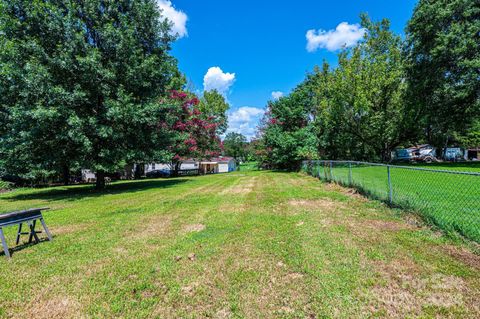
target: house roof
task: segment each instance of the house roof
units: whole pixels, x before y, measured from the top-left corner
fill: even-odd
[[[211,163],[227,163],[235,159],[232,157],[214,157],[214,158],[199,160],[201,161],[196,161],[192,159],[189,159],[183,162],[198,162],[206,164]]]
[[[197,161],[193,159],[189,159],[182,161],[182,163],[187,164],[197,163],[199,161]]]
[[[232,160],[234,160],[234,158],[230,157],[216,157],[218,158],[213,158],[210,160],[216,162],[220,162],[224,163],[228,162]]]

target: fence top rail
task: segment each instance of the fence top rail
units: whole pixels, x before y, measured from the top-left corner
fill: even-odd
[[[395,168],[402,169],[422,171],[429,172],[443,173],[448,174],[463,175],[476,176],[480,176],[480,172],[460,171],[444,170],[418,167],[404,166],[400,165],[396,165],[377,163],[368,162],[354,161],[328,160],[312,160],[305,162],[332,163],[355,164],[360,165],[379,166]]]

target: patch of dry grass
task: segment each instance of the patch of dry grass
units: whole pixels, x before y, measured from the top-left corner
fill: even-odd
[[[251,178],[241,178],[233,185],[229,187],[224,189],[221,193],[221,195],[234,195],[249,194],[254,189],[256,181],[255,177]]]
[[[33,301],[27,306],[25,314],[22,315],[18,318],[26,318],[53,319],[57,319],[80,318],[79,314],[81,313],[81,303],[72,297],[67,295],[55,296],[47,297],[43,294],[35,297]]]
[[[461,312],[465,309],[470,309],[473,314],[480,316],[480,313],[475,305],[475,300],[479,300],[480,296],[480,292],[472,290],[463,278],[453,275],[447,275],[440,273],[426,271],[422,267],[407,259],[397,260],[387,263],[381,262],[376,265],[375,270],[380,278],[380,283],[376,285],[369,292],[370,301],[368,310],[377,313],[383,314],[391,318],[402,318],[415,316],[421,316],[425,309],[435,309],[439,311],[456,313]]]

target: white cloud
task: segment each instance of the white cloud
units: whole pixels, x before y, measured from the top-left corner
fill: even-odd
[[[235,73],[224,73],[221,68],[217,67],[210,67],[204,77],[204,83],[203,83],[205,91],[210,91],[215,89],[223,95],[226,95],[230,87],[235,81]]]
[[[277,100],[284,96],[284,93],[280,91],[275,91],[271,93],[272,99]]]
[[[162,12],[162,16],[168,19],[172,23],[172,27],[171,34],[179,37],[180,38],[184,37],[188,35],[186,24],[188,17],[184,12],[175,9],[172,4],[171,0],[157,0],[158,5]]]
[[[307,49],[309,52],[313,52],[321,48],[325,48],[330,51],[335,51],[345,47],[350,47],[356,45],[357,42],[362,39],[367,29],[361,27],[359,24],[350,24],[346,22],[342,22],[337,26],[335,30],[331,30],[327,31],[323,30],[310,30],[306,32],[307,45]]]
[[[227,132],[235,132],[240,133],[247,137],[249,140],[255,136],[256,130],[260,120],[264,114],[266,110],[260,108],[252,107],[242,107],[230,113],[228,117],[228,122],[229,126]]]

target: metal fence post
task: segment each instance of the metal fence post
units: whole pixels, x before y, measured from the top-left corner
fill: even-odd
[[[349,186],[352,186],[353,182],[352,175],[352,166],[350,161],[349,164]]]
[[[325,180],[328,181],[328,176],[327,171],[326,164],[325,160],[323,163],[322,161],[323,170],[324,172]]]
[[[332,180],[334,180],[333,175],[333,165],[332,161],[329,161],[330,167],[330,180],[334,181]]]
[[[388,182],[389,192],[389,201],[391,205],[393,202],[393,193],[391,179],[390,165],[387,165]]]

